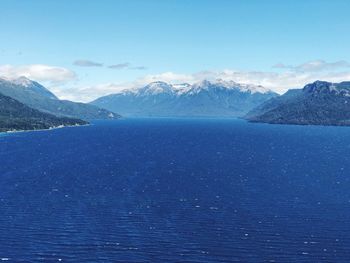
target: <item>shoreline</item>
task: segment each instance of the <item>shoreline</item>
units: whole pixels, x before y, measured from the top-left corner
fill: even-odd
[[[32,132],[48,131],[60,129],[65,128],[72,128],[77,127],[88,126],[92,124],[90,123],[86,123],[88,124],[76,125],[62,125],[51,127],[46,129],[42,129],[24,130],[12,130],[0,132],[0,136],[3,135],[7,135],[19,133]]]

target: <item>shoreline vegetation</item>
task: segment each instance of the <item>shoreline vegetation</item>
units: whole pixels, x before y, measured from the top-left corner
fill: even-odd
[[[34,129],[18,130],[14,130],[0,131],[0,135],[6,135],[19,133],[32,132],[48,131],[65,128],[72,128],[76,127],[89,126],[93,124],[89,123],[85,123],[87,124],[83,124],[67,125],[63,125],[53,126],[48,128]]]

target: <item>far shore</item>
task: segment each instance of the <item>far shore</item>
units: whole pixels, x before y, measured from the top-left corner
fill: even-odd
[[[22,130],[14,130],[4,131],[0,132],[0,135],[5,135],[18,133],[33,132],[47,131],[59,129],[63,128],[67,128],[71,127],[71,128],[75,127],[88,126],[92,124],[90,123],[86,123],[88,124],[76,125],[62,125],[51,127],[46,129],[42,129]]]

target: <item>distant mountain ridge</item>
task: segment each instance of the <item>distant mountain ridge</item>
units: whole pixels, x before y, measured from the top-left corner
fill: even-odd
[[[78,119],[74,119],[63,117],[59,117],[46,113],[41,112],[37,110],[31,108],[10,97],[0,94],[0,132],[10,131],[29,130],[46,129],[58,127],[63,126],[70,126],[87,124],[87,122]]]
[[[248,121],[282,124],[318,125],[336,125],[345,126],[350,125],[350,82],[333,83],[324,81],[315,81],[315,82],[307,85],[302,89],[291,90],[279,97],[271,99],[260,105],[248,113],[245,117]]]
[[[24,77],[19,77],[21,78],[10,80],[11,79],[0,78],[0,93],[15,99],[20,102],[34,109],[58,116],[83,119],[87,120],[98,119],[113,119],[121,117],[118,114],[89,104],[80,103],[64,100],[60,100],[51,92],[39,83]]]
[[[136,89],[127,89],[120,92],[102,97],[94,100],[91,104],[118,112],[125,116],[142,116],[147,117],[151,116],[170,117],[189,117],[193,116],[200,117],[237,117],[242,116],[250,110],[265,101],[279,95],[261,86],[241,84],[231,81],[226,81],[222,80],[212,81],[205,80],[191,85],[187,83],[179,84],[171,84],[159,81],[151,83],[143,87]]]

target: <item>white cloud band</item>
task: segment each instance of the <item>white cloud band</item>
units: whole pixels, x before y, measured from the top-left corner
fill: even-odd
[[[74,72],[65,68],[61,67],[45,65],[41,64],[31,64],[29,65],[22,65],[18,66],[8,65],[0,65],[0,77],[3,77],[11,79],[16,78],[23,76],[36,81],[41,82],[46,82],[54,84],[61,84],[67,82],[76,78],[76,76]]]
[[[191,74],[180,74],[172,72],[166,72],[158,74],[146,75],[134,81],[122,83],[109,83],[83,86],[76,83],[69,87],[60,85],[76,78],[75,73],[65,68],[37,64],[33,65],[16,66],[6,65],[0,66],[0,77],[3,76],[10,78],[25,76],[36,81],[50,83],[50,89],[61,98],[86,102],[108,94],[116,93],[124,89],[136,88],[141,87],[153,81],[163,81],[175,84],[187,82],[191,84],[205,79],[212,80],[218,79],[229,80],[244,84],[254,84],[263,86],[279,93],[283,93],[292,88],[300,88],[309,83],[318,80],[323,80],[333,82],[350,81],[350,65],[347,61],[326,62],[322,60],[316,60],[293,66],[286,66],[283,64],[278,64],[273,71],[243,71],[230,69],[218,71],[202,71]]]

